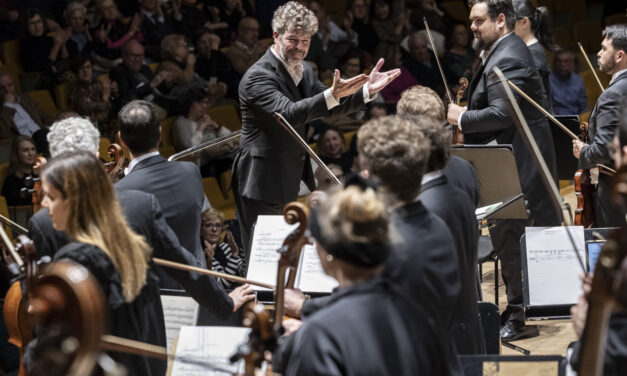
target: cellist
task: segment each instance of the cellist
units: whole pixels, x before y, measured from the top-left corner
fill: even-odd
[[[604,38],[597,56],[600,70],[605,73],[613,76],[609,86],[600,96],[590,115],[589,121],[588,144],[578,140],[573,140],[573,155],[579,159],[579,167],[585,169],[595,168],[599,164],[611,164],[611,156],[608,148],[615,135],[617,127],[620,121],[620,112],[622,100],[627,92],[627,25],[620,24],[607,27],[602,34]],[[610,201],[611,183],[612,177],[603,169],[599,169],[599,174],[595,197],[596,227],[610,227],[622,225],[622,218]]]

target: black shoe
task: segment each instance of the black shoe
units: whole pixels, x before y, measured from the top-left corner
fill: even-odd
[[[511,313],[511,309],[510,306],[507,306],[506,310],[503,311],[500,316],[500,325],[501,327],[505,325],[505,324],[509,319]]]
[[[539,329],[535,326],[526,326],[523,322],[511,320],[506,322],[500,329],[500,337],[503,342],[508,342],[521,339],[535,337],[539,335]]]

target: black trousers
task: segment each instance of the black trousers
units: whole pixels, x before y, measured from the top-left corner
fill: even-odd
[[[625,224],[625,213],[621,206],[613,202],[611,188],[612,190],[612,181],[613,177],[600,172],[596,189],[595,200],[595,212],[596,220],[595,227],[619,227]]]
[[[520,240],[525,231],[525,226],[531,226],[532,220],[505,219],[496,221],[495,226],[489,229],[491,239],[493,247],[501,262],[501,271],[506,287],[509,317],[508,320],[519,321],[524,322],[525,318],[523,304],[522,267],[521,259]]]

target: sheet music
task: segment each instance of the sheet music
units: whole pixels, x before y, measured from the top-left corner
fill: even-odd
[[[570,241],[565,227],[526,227],[526,241],[529,293],[530,305],[544,305],[575,304],[582,291],[579,275],[583,272]],[[581,259],[585,261],[585,243],[584,230],[582,226],[570,226],[569,229]]]
[[[172,354],[172,344],[174,340],[179,334],[180,328],[184,326],[195,326],[197,321],[199,304],[192,297],[167,295],[161,295],[162,306],[163,308],[166,333],[167,347],[168,354]]]
[[[311,245],[306,245],[301,253],[300,265],[296,279],[296,285],[303,291],[317,293],[331,293],[334,288],[338,286],[338,282],[324,273],[315,246]]]
[[[258,217],[254,230],[247,279],[272,284],[276,284],[277,267],[280,256],[277,251],[282,245],[285,238],[298,224],[290,225],[286,223],[283,216],[277,215],[264,215]],[[338,283],[324,274],[314,247],[309,245],[304,247],[301,256],[299,271],[295,286],[306,292],[330,292]],[[262,287],[255,286],[255,290],[269,290]]]
[[[240,374],[244,369],[244,364],[241,360],[234,365],[230,363],[229,359],[236,351],[239,345],[246,342],[250,329],[239,327],[196,327],[186,326],[181,328],[175,355],[171,376],[206,376]],[[228,369],[232,373],[221,372],[210,369],[202,363],[217,366]]]

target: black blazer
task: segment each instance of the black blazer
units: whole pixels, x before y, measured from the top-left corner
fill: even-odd
[[[195,164],[188,162],[169,162],[160,155],[156,155],[143,160],[137,164],[129,174],[115,184],[116,190],[120,191],[131,190],[138,190],[154,194],[159,202],[168,224],[176,234],[181,244],[196,257],[196,266],[206,269],[206,263],[200,239],[200,230],[202,209],[204,201],[204,195],[200,173],[198,168]]]
[[[153,94],[153,89],[150,84],[154,76],[152,71],[148,65],[142,65],[138,73],[130,70],[123,64],[119,64],[113,68],[109,74],[111,81],[117,82],[118,88],[118,95],[113,102],[114,111],[117,113],[118,110],[127,103],[136,99],[141,99],[148,95]],[[143,75],[146,79],[146,81],[140,79],[140,75]]]
[[[485,348],[477,303],[479,299],[476,281],[478,240],[479,236],[474,204],[469,197],[458,188],[449,183],[446,175],[442,175],[422,185],[419,199],[429,211],[441,218],[446,224],[451,232],[457,254],[457,259],[461,284],[461,293],[455,309],[453,336],[459,354],[479,354],[485,352]]]
[[[187,250],[183,248],[175,234],[167,223],[158,201],[153,194],[132,190],[121,191],[117,189],[116,194],[128,224],[134,231],[144,237],[153,250],[153,256],[188,265],[194,265],[196,261],[194,256]],[[160,288],[179,288],[178,283],[201,305],[221,318],[228,318],[233,310],[233,303],[231,299],[219,286],[214,277],[181,271],[177,269],[167,268],[156,266],[155,268],[160,281]],[[29,233],[35,245],[39,257],[48,255],[52,258],[57,251],[69,242],[65,232],[56,231],[53,227],[47,209],[43,208],[30,218],[28,225]],[[173,281],[175,285],[168,284],[164,281]]]
[[[597,167],[596,164],[604,164],[611,167],[614,163],[607,146],[611,143],[616,133],[617,128],[621,121],[621,113],[627,91],[627,72],[623,72],[608,86],[598,99],[589,117],[589,123],[588,146],[582,148],[580,155],[580,167],[587,169]]]
[[[536,226],[550,226],[559,224],[558,214],[553,206],[549,195],[544,185],[539,171],[536,167],[518,131],[509,110],[509,105],[501,83],[493,72],[494,67],[500,68],[504,75],[534,100],[546,108],[547,98],[541,79],[530,51],[521,39],[512,32],[506,36],[496,45],[484,64],[479,67],[470,83],[469,92],[468,110],[462,114],[461,125],[466,143],[485,143],[494,139],[500,144],[512,144],[522,189]],[[532,105],[518,95],[514,94],[538,146],[551,172],[553,180],[557,181],[556,160],[551,132],[547,118]]]
[[[459,188],[468,195],[475,208],[477,208],[480,200],[480,192],[478,178],[475,170],[471,163],[464,159],[456,156],[451,156],[451,157],[442,172],[447,177],[449,184],[458,188]]]
[[[269,50],[246,72],[239,85],[239,93],[242,116],[242,133],[239,150],[234,163],[233,175],[239,194],[246,197],[270,203],[284,204],[297,198],[301,178],[313,191],[315,183],[308,156],[305,151],[274,119],[274,112],[280,112],[302,137],[305,138],[305,125],[313,120],[333,114],[346,114],[365,108],[362,91],[342,99],[341,104],[329,112],[323,93],[327,88],[314,75],[309,64],[304,64],[303,78],[297,87],[281,61]]]

